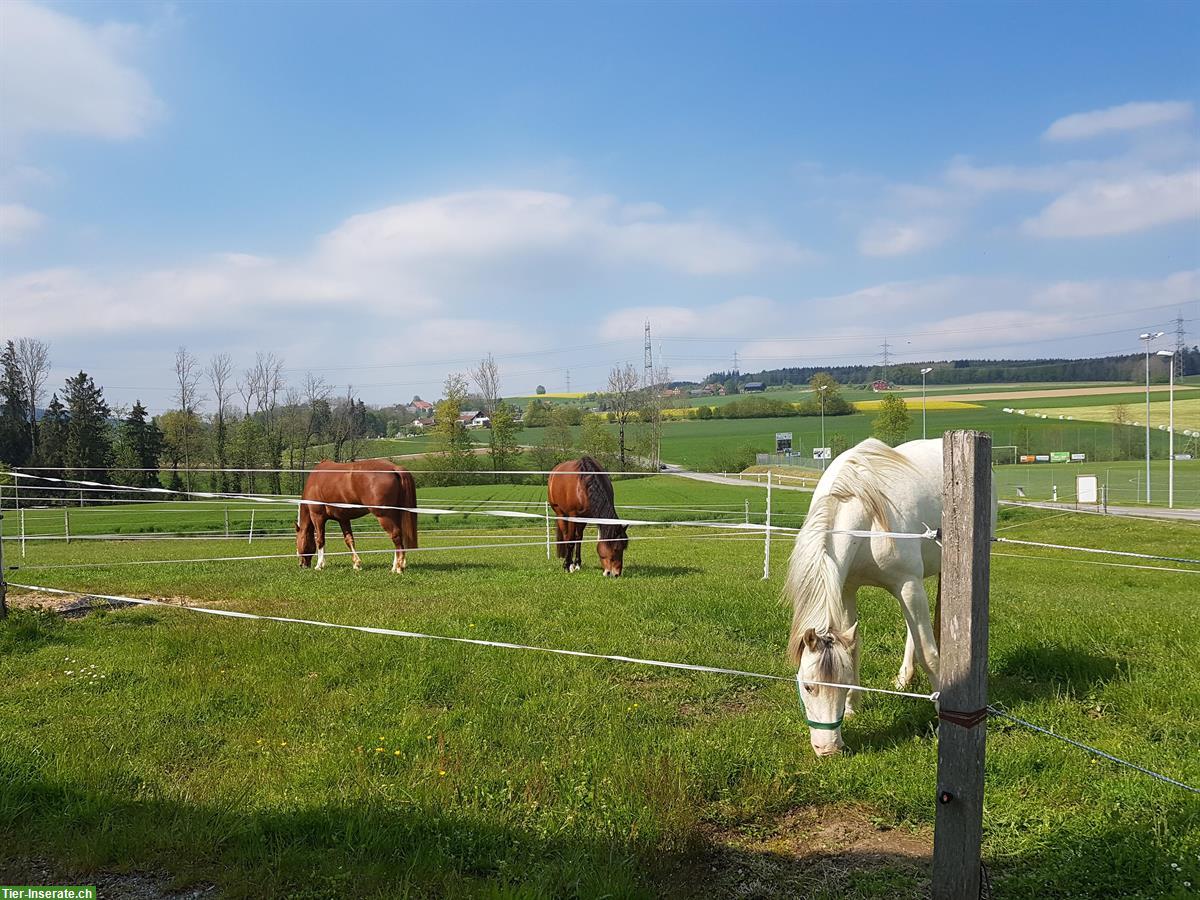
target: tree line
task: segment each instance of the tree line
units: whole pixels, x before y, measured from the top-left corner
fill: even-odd
[[[1145,358],[1143,354],[1127,354],[1083,359],[1061,359],[999,360],[965,359],[888,365],[886,369],[877,365],[852,365],[828,367],[785,367],[752,373],[714,372],[705,378],[705,383],[718,383],[736,391],[745,382],[761,382],[769,386],[796,385],[804,383],[820,372],[826,372],[841,383],[864,386],[880,378],[897,385],[918,385],[922,383],[921,368],[933,368],[927,377],[927,384],[957,384],[1083,381],[1143,381],[1145,377]],[[1177,377],[1200,374],[1200,346],[1194,345],[1179,354]],[[1156,383],[1167,382],[1170,362],[1151,356],[1151,380]]]
[[[92,377],[83,370],[67,378],[44,407],[50,364],[49,346],[40,340],[7,341],[0,356],[0,464],[43,468],[51,475],[143,487],[165,487],[173,491],[208,490],[227,492],[265,490],[277,493],[298,491],[303,473],[252,471],[266,469],[305,469],[319,458],[354,459],[365,439],[380,435],[412,415],[402,408],[369,409],[350,387],[340,395],[321,377],[308,372],[298,385],[288,382],[283,359],[270,352],[258,352],[252,364],[238,372],[229,353],[218,353],[205,364],[181,346],[174,358],[173,408],[152,417],[139,397],[128,409],[110,404]]]

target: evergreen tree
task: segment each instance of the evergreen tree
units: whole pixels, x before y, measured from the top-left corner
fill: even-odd
[[[148,418],[146,410],[138,400],[120,426],[116,456],[117,462],[122,469],[122,483],[140,487],[156,487],[160,485],[158,475],[159,457],[163,449],[163,435],[154,420]]]
[[[12,465],[23,465],[30,455],[30,427],[26,383],[19,364],[14,343],[9,339],[0,358],[0,461]]]
[[[37,465],[62,469],[64,464],[69,415],[55,392],[39,424],[39,439],[36,460]]]
[[[64,397],[69,414],[64,451],[64,463],[74,476],[94,480],[105,480],[113,457],[112,435],[108,420],[110,410],[104,399],[102,391],[85,372],[81,371],[77,375],[67,379],[64,388]]]

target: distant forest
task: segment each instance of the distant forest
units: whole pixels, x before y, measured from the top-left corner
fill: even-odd
[[[784,367],[751,373],[713,372],[703,382],[730,385],[758,382],[773,386],[806,384],[817,372],[826,372],[842,384],[861,385],[883,378],[895,385],[921,385],[921,368],[932,367],[927,384],[955,384],[1094,381],[1142,382],[1145,376],[1145,358],[1142,353],[1094,358],[1074,359],[992,360],[968,359],[897,364],[889,365],[885,371],[878,365]],[[1181,354],[1181,369],[1176,373],[1183,376],[1200,374],[1200,346],[1193,345]],[[1169,361],[1151,356],[1151,381],[1166,382],[1169,376]]]

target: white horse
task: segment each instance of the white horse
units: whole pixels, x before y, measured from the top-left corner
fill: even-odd
[[[899,600],[908,631],[905,652],[895,685],[901,689],[911,683],[917,661],[928,675],[933,691],[938,690],[939,656],[923,579],[941,572],[941,547],[935,540],[855,536],[836,532],[855,530],[920,533],[941,528],[943,477],[942,440],[916,440],[894,448],[869,438],[836,458],[819,481],[790,559],[785,594],[794,607],[788,653],[799,668],[800,680],[857,685],[859,664],[857,590],[864,585],[885,588]],[[801,693],[813,748],[821,756],[836,754],[842,749],[841,725],[844,717],[853,715],[855,696],[847,689],[805,684]],[[993,496],[993,531],[996,512]]]

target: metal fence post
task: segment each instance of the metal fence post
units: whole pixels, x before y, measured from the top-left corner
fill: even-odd
[[[766,581],[769,577],[771,533],[771,512],[772,490],[772,473],[768,470],[767,475],[766,517],[764,534],[765,538],[764,545],[764,555],[763,574],[762,579]]]
[[[251,512],[250,522],[248,532],[248,544],[252,543],[254,525],[255,511],[253,508]]]
[[[546,557],[548,561],[551,560],[551,540],[550,517],[550,508],[548,502],[545,505],[545,523],[546,545]]]
[[[937,797],[931,896],[936,900],[979,897],[984,784],[984,764],[987,714],[987,668],[991,517],[990,435],[972,431],[946,432],[943,441],[944,476],[942,538],[941,608]]]
[[[7,604],[6,593],[7,587],[5,573],[3,554],[3,510],[0,506],[0,619],[7,618]]]
[[[69,510],[68,508],[64,507],[64,526],[65,542],[68,546],[70,543],[70,533]]]

